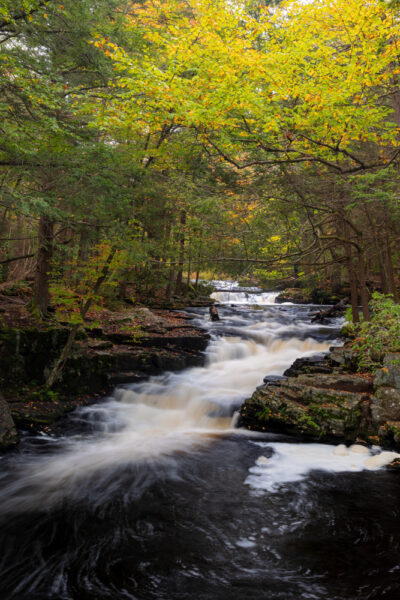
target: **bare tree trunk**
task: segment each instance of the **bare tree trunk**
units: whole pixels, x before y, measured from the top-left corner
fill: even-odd
[[[370,321],[369,299],[369,295],[366,283],[365,269],[364,254],[362,250],[358,250],[358,273],[360,293],[362,309],[363,315],[365,320]]]
[[[345,251],[347,268],[349,279],[351,298],[351,303],[353,320],[355,323],[359,322],[358,296],[357,283],[354,267],[353,260],[353,255],[352,244],[350,243],[349,228],[348,224],[345,222],[343,223],[344,233],[344,237],[347,242],[345,245]]]
[[[34,291],[34,303],[43,319],[48,316],[48,310],[50,298],[49,289],[49,275],[51,267],[51,262],[53,254],[53,242],[54,222],[46,216],[41,216],[39,223],[38,246]]]
[[[393,267],[391,247],[390,242],[388,236],[386,239],[386,250],[385,254],[386,264],[386,269],[388,281],[389,293],[393,294],[393,298],[397,303],[398,299],[398,293],[396,285]]]
[[[183,270],[184,262],[185,240],[185,236],[184,227],[186,223],[186,213],[183,209],[180,215],[180,219],[181,231],[179,237],[179,247],[178,270],[175,285],[175,291],[176,295],[180,294],[182,290],[182,286]]]

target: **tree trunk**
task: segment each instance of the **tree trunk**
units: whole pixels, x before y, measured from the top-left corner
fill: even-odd
[[[182,209],[180,216],[180,221],[181,229],[179,237],[179,247],[178,270],[175,285],[175,294],[178,295],[182,292],[182,288],[183,268],[184,264],[185,237],[184,227],[186,223],[186,212]]]
[[[388,281],[389,294],[390,292],[393,296],[393,298],[397,303],[398,299],[398,294],[395,279],[393,267],[391,247],[390,242],[388,236],[386,239],[386,250],[385,254],[386,264],[386,269]]]
[[[369,298],[369,294],[366,283],[365,269],[364,254],[361,250],[358,250],[358,273],[359,285],[361,301],[363,315],[365,320],[370,321]]]
[[[353,253],[352,244],[350,243],[349,228],[348,224],[345,222],[343,223],[344,235],[345,239],[347,242],[345,245],[345,251],[347,268],[349,279],[351,298],[351,302],[353,321],[356,323],[358,323],[360,319],[359,317],[358,300],[357,279],[356,279],[353,261]]]
[[[46,216],[41,216],[39,223],[38,248],[35,279],[34,292],[34,303],[43,319],[48,316],[48,310],[50,298],[49,289],[49,275],[51,267],[51,262],[53,254],[53,242],[54,222]]]

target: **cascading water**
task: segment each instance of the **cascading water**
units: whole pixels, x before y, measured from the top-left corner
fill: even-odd
[[[210,295],[217,302],[222,304],[241,305],[254,305],[263,306],[265,305],[274,304],[276,298],[280,292],[264,292],[258,288],[240,288],[238,282],[224,282],[214,281],[213,283],[217,290]]]
[[[22,442],[20,452],[1,458],[0,515],[3,541],[0,550],[0,598],[6,600],[200,599],[259,598],[273,600],[395,598],[399,588],[397,565],[400,559],[400,536],[393,531],[392,519],[400,516],[396,495],[400,492],[399,478],[385,471],[365,471],[365,457],[349,453],[340,457],[330,445],[304,444],[283,436],[254,434],[235,428],[235,411],[267,374],[280,374],[299,356],[326,351],[336,337],[338,323],[323,327],[310,324],[307,307],[265,305],[258,311],[246,297],[238,306],[220,306],[221,322],[206,322],[212,336],[204,366],[152,378],[144,383],[119,387],[107,401],[75,411],[65,437],[45,436],[28,437]],[[191,309],[195,324],[205,324],[207,309]],[[337,558],[344,551],[347,563]]]

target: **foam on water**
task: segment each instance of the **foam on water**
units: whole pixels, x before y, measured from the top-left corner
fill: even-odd
[[[274,442],[269,443],[259,442],[252,442],[268,453],[273,450],[273,455],[268,458],[261,454],[256,461],[255,465],[251,467],[245,483],[255,490],[262,491],[276,492],[283,485],[304,480],[311,471],[316,470],[336,473],[353,471],[358,472],[365,470],[374,470],[387,465],[400,455],[394,452],[379,452],[374,454],[363,446],[351,447],[345,450],[341,444],[340,453],[336,451],[339,447],[331,445],[314,443],[302,444]]]
[[[169,461],[170,466],[175,460],[176,453],[190,452],[207,444],[217,437],[225,434],[247,435],[247,430],[234,429],[237,418],[234,412],[262,381],[264,374],[281,374],[297,357],[327,350],[329,342],[320,343],[313,339],[300,340],[296,338],[285,340],[277,338],[265,345],[239,337],[219,337],[211,341],[208,348],[206,365],[160,376],[126,388],[118,388],[107,402],[83,408],[78,413],[82,419],[94,423],[97,434],[92,437],[74,436],[59,440],[58,453],[50,456],[36,456],[32,459],[23,459],[15,466],[20,476],[0,497],[1,505],[11,510],[23,510],[32,505],[52,506],[66,495],[73,496],[78,489],[82,494],[82,479],[89,485],[91,474],[103,472],[123,465],[145,463],[154,470]]]

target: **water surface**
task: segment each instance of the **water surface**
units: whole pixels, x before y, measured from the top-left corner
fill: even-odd
[[[0,597],[8,600],[203,599],[337,600],[400,599],[400,477],[389,470],[366,470],[362,455],[336,456],[332,446],[301,443],[296,439],[270,434],[255,434],[235,428],[235,411],[267,374],[280,374],[299,356],[325,351],[337,337],[338,322],[323,327],[310,324],[309,307],[272,305],[273,297],[257,293],[262,310],[253,307],[254,296],[242,295],[220,308],[221,322],[209,324],[206,309],[191,309],[195,322],[206,323],[212,333],[205,366],[152,378],[141,384],[119,387],[108,400],[76,411],[70,418],[64,436],[26,436],[17,452],[0,459],[1,478],[0,507]]]

